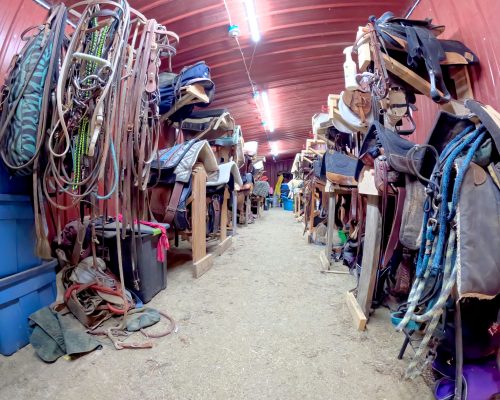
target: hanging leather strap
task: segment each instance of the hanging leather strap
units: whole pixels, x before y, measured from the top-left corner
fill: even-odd
[[[404,201],[406,196],[406,192],[405,188],[397,188],[396,195],[396,206],[395,213],[387,245],[381,261],[381,270],[385,270],[387,267],[399,243],[399,236],[401,225],[403,213],[404,205]]]
[[[350,224],[357,221],[358,207],[358,190],[356,189],[352,189],[351,192],[350,211],[349,220]]]
[[[220,196],[215,194],[212,198],[212,203],[214,211],[214,223],[213,232],[216,233],[220,230],[221,214],[221,209]]]
[[[172,225],[180,200],[184,186],[184,184],[180,182],[176,182],[173,189],[169,202],[166,209],[164,222]]]

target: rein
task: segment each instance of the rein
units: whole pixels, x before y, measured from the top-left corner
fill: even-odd
[[[457,256],[457,240],[456,213],[459,197],[459,192],[464,178],[474,155],[485,139],[486,135],[485,129],[481,124],[477,129],[467,128],[453,139],[442,151],[427,187],[427,196],[422,227],[424,235],[417,259],[416,277],[409,295],[406,312],[396,329],[401,331],[412,321],[427,324],[424,337],[407,369],[406,377],[415,377],[431,361],[427,356],[429,344],[443,312],[447,301],[456,283],[457,271],[455,264]],[[432,287],[431,276],[435,282],[440,282],[441,286],[440,290],[433,290],[433,298],[428,298],[426,288]],[[452,173],[455,169],[456,159],[463,156],[463,160],[452,183]],[[422,299],[427,298],[427,308],[423,313],[416,310],[423,304]]]

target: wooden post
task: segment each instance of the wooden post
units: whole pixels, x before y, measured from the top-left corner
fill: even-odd
[[[206,256],[206,193],[206,187],[207,175],[203,164],[197,162],[193,169],[193,191],[192,214],[192,251],[193,263],[197,262]]]
[[[257,207],[258,217],[261,218],[263,213],[263,198],[259,196],[257,198]]]
[[[237,216],[238,212],[237,207],[237,192],[235,191],[233,191],[232,206],[232,235],[234,236],[236,235],[237,221]]]
[[[368,318],[370,311],[376,280],[379,262],[382,228],[382,217],[378,206],[379,200],[379,196],[368,195],[365,235],[363,250],[363,255],[361,269],[361,273],[358,287],[357,300],[364,314]]]
[[[335,218],[336,208],[335,210],[336,201],[335,192],[328,192],[328,205],[327,240],[327,244],[325,248],[325,255],[328,262],[328,270],[330,269],[331,261],[331,256],[333,244],[333,236],[336,230],[335,222]]]
[[[318,183],[314,182],[312,188],[310,210],[309,216],[307,216],[309,220],[308,227],[308,242],[310,242],[311,235],[313,231],[314,221],[314,217],[316,209],[316,192],[317,184]]]
[[[221,209],[220,235],[220,240],[221,242],[225,240],[227,236],[227,232],[228,212],[228,200],[230,196],[229,193],[227,186],[224,191],[223,201]]]
[[[250,194],[249,194],[245,196],[245,206],[244,204],[245,210],[245,226],[248,226],[248,223],[251,212],[251,205]]]

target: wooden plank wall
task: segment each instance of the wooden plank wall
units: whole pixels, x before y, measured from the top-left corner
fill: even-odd
[[[265,165],[266,175],[269,179],[270,186],[274,189],[276,183],[278,178],[278,174],[281,172],[290,172],[291,167],[294,159],[292,158],[288,158],[282,160],[278,158],[275,162],[270,155],[268,156]]]

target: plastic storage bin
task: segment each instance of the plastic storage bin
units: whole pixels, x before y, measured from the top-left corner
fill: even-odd
[[[0,354],[7,355],[12,354],[29,343],[30,330],[28,318],[31,314],[44,307],[49,305],[55,301],[57,292],[56,285],[56,277],[55,268],[58,262],[54,260],[45,263],[35,268],[4,278],[0,279]]]
[[[0,194],[9,194],[26,195],[30,193],[31,189],[32,176],[19,177],[11,176],[5,166],[3,162],[0,157]]]
[[[167,268],[166,253],[164,263],[157,261],[157,246],[160,236],[144,232],[153,231],[148,226],[141,225],[142,236],[135,239],[136,243],[138,262],[136,266],[138,271],[139,283],[139,289],[134,289],[134,281],[132,267],[132,254],[131,250],[132,240],[132,236],[127,236],[121,243],[122,257],[125,285],[128,289],[133,291],[144,303],[148,303],[152,298],[167,286]],[[108,230],[105,234],[104,242],[109,251],[110,262],[109,266],[113,273],[119,276],[118,263],[118,256],[115,232]],[[115,225],[113,224],[108,224],[106,229]]]
[[[294,209],[294,203],[293,199],[285,198],[283,198],[283,206],[285,211],[293,211]]]
[[[2,256],[0,260],[0,278],[12,275],[40,265],[41,261],[35,254],[35,245],[36,241],[35,236],[34,217],[31,200],[28,196],[24,196],[0,194],[0,239]]]

